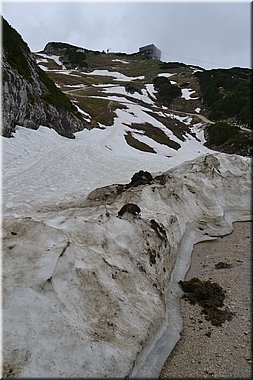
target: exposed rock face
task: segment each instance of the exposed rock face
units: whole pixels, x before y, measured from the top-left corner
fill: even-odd
[[[64,65],[67,69],[75,69],[86,70],[88,66],[88,65],[86,61],[86,53],[88,50],[78,46],[67,44],[69,43],[55,42],[51,42],[47,43],[42,52],[46,54],[51,54],[60,56],[60,60]]]
[[[3,48],[2,65],[3,69],[2,74],[3,81],[2,94],[3,120],[2,135],[9,138],[15,130],[15,126],[18,125],[36,130],[40,125],[55,129],[60,135],[71,138],[74,137],[73,133],[85,128],[86,124],[81,115],[70,101],[55,85],[37,65],[35,60],[29,48],[18,33],[3,19]]]

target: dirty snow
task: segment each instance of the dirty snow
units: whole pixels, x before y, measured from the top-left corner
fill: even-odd
[[[4,361],[14,377],[64,377],[68,378],[103,377],[158,377],[161,367],[180,337],[182,322],[179,311],[180,290],[178,284],[189,268],[191,251],[195,243],[231,232],[233,221],[249,220],[251,215],[251,185],[250,160],[239,156],[215,153],[204,146],[203,123],[192,124],[192,117],[172,115],[190,127],[202,142],[187,134],[183,143],[171,131],[149,114],[150,108],[138,105],[135,101],[127,100],[126,95],[140,100],[149,99],[148,93],[155,98],[154,85],[148,84],[141,94],[127,94],[123,86],[113,86],[120,96],[107,96],[106,99],[121,101],[127,109],[117,109],[113,126],[102,129],[85,130],[75,133],[75,139],[64,138],[51,129],[40,127],[37,131],[18,127],[12,139],[1,137],[3,184],[2,188],[4,276],[3,283],[4,302],[3,319]],[[133,123],[145,123],[145,121],[160,129],[181,146],[178,151],[160,144],[129,127]],[[128,184],[133,174],[141,169],[157,174],[165,173],[165,183],[157,181],[150,185],[134,187],[118,195],[119,189],[111,184]],[[124,136],[127,131],[156,150],[157,155],[136,150],[127,144]],[[134,218],[129,213],[118,219],[117,214],[124,203],[137,203],[142,211],[140,217]],[[111,76],[117,80],[127,81],[145,77],[130,77],[106,70],[95,70],[85,75]],[[151,218],[166,230],[163,240],[151,226]],[[193,90],[184,89],[183,96],[187,99],[192,99]],[[72,70],[56,71],[70,75]],[[86,119],[89,115],[77,106]],[[105,93],[113,91],[103,85]],[[168,108],[162,107],[169,118]]]
[[[180,337],[182,322],[179,312],[179,298],[181,294],[178,284],[189,268],[191,249],[196,242],[231,232],[233,220],[249,220],[251,207],[250,197],[251,189],[250,160],[243,160],[240,156],[217,153],[208,156],[202,155],[168,171],[170,159],[157,155],[139,152],[127,146],[118,130],[122,124],[107,129],[77,132],[75,140],[68,140],[58,135],[52,130],[40,127],[37,132],[19,127],[13,139],[3,139],[3,174],[4,184],[3,211],[5,218],[3,225],[4,274],[3,289],[4,294],[3,333],[4,347],[3,360],[12,370],[13,377],[65,377],[70,378],[101,377],[127,377],[132,378],[157,377],[165,360]],[[87,192],[108,183],[129,182],[132,173],[140,169],[160,172],[165,171],[165,184],[156,181],[151,185],[134,188],[118,195],[113,186],[95,189],[87,198]],[[121,218],[117,217],[118,210],[127,202],[137,203],[141,209],[141,216],[135,219],[128,213]],[[151,218],[166,229],[166,238],[162,239],[151,227]],[[156,257],[151,260],[150,252],[156,252]],[[185,149],[183,156],[188,157]]]

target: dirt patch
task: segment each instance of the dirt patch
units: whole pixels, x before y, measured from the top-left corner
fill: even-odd
[[[232,267],[232,264],[231,264],[224,262],[220,262],[216,264],[215,265],[215,269],[227,269]]]
[[[130,124],[132,125],[127,125],[131,128],[142,131],[148,137],[160,144],[168,146],[170,148],[177,150],[181,147],[178,143],[173,140],[172,140],[167,136],[165,132],[164,132],[160,129],[146,122],[141,124],[135,123]]]
[[[226,296],[226,292],[219,284],[209,281],[203,281],[196,277],[194,277],[188,281],[179,281],[179,285],[186,294],[183,297],[187,300],[193,305],[197,303],[203,308],[202,312],[205,316],[205,319],[211,322],[212,325],[217,326],[221,326],[226,320],[230,321],[234,314],[228,310],[228,308],[220,309],[224,307],[224,300]]]
[[[156,155],[156,151],[153,148],[146,144],[134,138],[131,132],[128,131],[124,136],[127,143],[127,144],[136,149],[142,151],[150,153],[155,153]]]

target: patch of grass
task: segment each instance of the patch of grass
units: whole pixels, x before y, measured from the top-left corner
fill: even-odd
[[[160,64],[160,68],[163,69],[170,70],[168,69],[177,68],[187,67],[187,65],[183,63],[179,62],[161,62]]]
[[[116,115],[114,111],[118,108],[125,108],[124,106],[116,102],[106,99],[86,97],[76,97],[76,99],[80,105],[81,108],[86,112],[91,115],[92,118],[94,122],[100,123],[104,125],[109,126],[113,125],[114,119]]]
[[[133,123],[129,126],[133,129],[143,131],[145,135],[160,144],[168,146],[170,148],[177,150],[181,147],[178,143],[170,139],[162,130],[157,127],[155,127],[149,123],[137,124],[138,123]]]
[[[207,137],[207,141],[204,145],[212,149],[227,153],[233,154],[237,154],[245,156],[250,156],[252,152],[252,136],[250,132],[244,131],[239,129],[239,127],[229,125],[222,130],[215,130],[211,133],[216,133],[214,140],[213,137],[210,140],[210,127],[219,124],[227,124],[225,123],[217,123],[209,127],[208,126],[206,137]],[[226,136],[226,130],[229,129],[229,133]],[[214,144],[217,140],[218,144]]]
[[[48,73],[47,71],[47,76],[49,77],[56,83],[60,86],[73,85],[81,84],[83,83],[85,84],[83,79],[81,75],[74,75],[76,76],[71,75],[58,73],[49,71]]]
[[[156,98],[166,105],[169,106],[175,98],[180,97],[181,97],[182,93],[180,88],[177,85],[171,84],[169,79],[165,77],[157,77],[153,79],[154,88],[158,93]]]
[[[155,153],[156,155],[156,151],[153,148],[148,145],[144,143],[139,141],[140,140],[135,139],[130,131],[128,131],[124,136],[127,143],[127,144],[136,149],[141,151],[151,153]]]
[[[35,98],[33,94],[29,91],[28,90],[27,96],[28,94],[28,99],[29,99],[31,104],[34,105],[35,103]]]
[[[219,122],[208,126],[207,132],[208,140],[208,144],[211,145],[219,146],[225,143],[228,139],[237,137],[239,133],[239,128],[236,126],[234,126],[224,122]]]
[[[48,68],[50,70],[60,70],[61,68],[61,66],[56,63],[53,59],[49,59],[48,57],[48,62],[42,62],[37,65],[41,65]],[[38,59],[44,59],[44,58],[35,54],[35,58]]]
[[[142,93],[142,89],[144,88],[143,84],[138,80],[136,80],[125,84],[124,85],[125,88],[128,93],[133,94],[135,92],[137,92],[141,94]]]
[[[159,115],[158,115],[154,112],[147,112],[148,114],[161,123],[168,129],[173,132],[173,133],[176,137],[182,141],[185,141],[185,137],[186,133],[192,134],[190,129],[187,125],[176,119],[171,119],[171,118]]]
[[[157,76],[160,71],[159,65],[160,61],[159,60],[155,60],[151,59],[153,60],[145,60],[135,61],[130,64],[132,65],[124,65],[124,67],[120,67],[120,72],[126,75],[127,76],[134,76],[132,77],[139,76],[145,76],[145,77],[149,82],[149,84],[151,80]]]
[[[76,113],[76,109],[74,105],[73,105],[68,97],[60,91],[60,90],[55,84],[45,73],[45,72],[38,67],[37,71],[40,79],[43,84],[44,84],[47,90],[46,91],[42,96],[42,99],[48,103],[51,104],[57,108],[63,108],[68,110],[69,112]]]

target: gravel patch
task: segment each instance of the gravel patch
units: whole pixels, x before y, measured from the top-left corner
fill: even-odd
[[[233,224],[234,231],[230,234],[212,241],[203,242],[196,244],[193,250],[191,266],[184,280],[189,280],[194,277],[198,277],[201,281],[209,281],[218,283],[226,292],[224,304],[233,314],[232,319],[224,322],[221,326],[215,326],[205,319],[205,316],[201,313],[202,309],[198,304],[193,305],[185,298],[181,299],[180,304],[184,325],[180,340],[165,363],[160,374],[160,378],[238,378],[251,378],[252,357],[251,352],[251,234],[251,222],[237,222]]]

